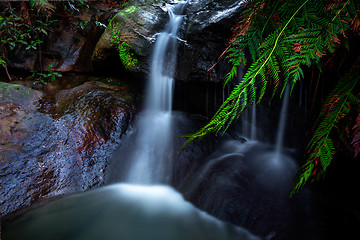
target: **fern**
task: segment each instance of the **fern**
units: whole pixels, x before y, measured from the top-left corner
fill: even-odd
[[[327,169],[334,157],[335,149],[331,133],[333,129],[337,127],[339,120],[346,116],[349,111],[349,105],[352,105],[353,100],[350,96],[352,91],[360,78],[360,57],[354,67],[340,80],[335,88],[327,98],[319,116],[318,125],[308,145],[307,149],[308,157],[307,161],[302,168],[298,177],[295,183],[294,189],[292,191],[292,195],[296,192],[313,176],[318,178],[323,177]],[[356,139],[356,140],[358,135],[354,135]],[[354,144],[358,144],[357,140]]]
[[[246,1],[247,10],[243,12],[237,24],[234,28],[234,34],[227,49],[220,57],[226,55],[229,63],[233,66],[231,70],[226,76],[223,83],[227,84],[237,76],[239,65],[244,64],[247,70],[243,78],[220,107],[208,124],[195,133],[190,135],[183,147],[190,142],[201,138],[210,133],[224,132],[242,113],[246,108],[251,107],[255,98],[259,104],[267,92],[270,92],[273,98],[277,93],[281,97],[287,85],[291,85],[291,91],[296,83],[302,80],[304,76],[304,67],[309,67],[313,65],[320,65],[325,55],[334,53],[339,45],[341,39],[351,30],[360,32],[359,12],[360,2],[352,0],[342,1],[312,0],[297,0],[279,1],[262,0],[260,1]],[[348,114],[348,110],[345,106],[351,102],[350,96],[343,98],[350,93],[355,83],[345,76],[339,83],[324,107],[318,128],[308,146],[308,160],[302,169],[302,173],[298,179],[294,192],[301,188],[311,176],[323,176],[334,156],[335,152],[334,142],[330,134],[340,118]],[[353,144],[358,144],[356,139]]]
[[[259,39],[257,37],[253,38],[246,42],[245,41],[233,42],[236,43],[241,44],[242,47],[249,46],[250,52],[254,59],[260,54],[256,61],[250,66],[243,79],[234,89],[229,96],[221,106],[209,123],[197,132],[191,135],[188,135],[189,138],[184,145],[195,139],[200,138],[211,132],[215,132],[217,134],[224,126],[224,131],[239,117],[244,110],[252,105],[256,96],[256,90],[255,88],[257,77],[261,75],[260,82],[260,86],[262,86],[258,100],[260,102],[264,94],[264,88],[266,88],[268,82],[265,75],[266,69],[271,69],[271,75],[276,77],[279,82],[280,79],[278,74],[279,70],[279,63],[276,58],[276,53],[275,49],[278,48],[283,38],[283,34],[285,30],[295,16],[300,10],[309,0],[305,0],[300,6],[292,15],[285,24],[279,31],[275,31],[264,39],[264,40],[259,47],[251,47],[256,45]],[[257,36],[259,31],[251,32],[252,36]],[[228,78],[235,75],[230,72]],[[231,70],[234,72],[237,70]]]
[[[356,125],[351,129],[354,131],[352,141],[351,143],[354,149],[355,153],[355,157],[357,157],[359,155],[360,151],[360,113],[356,119]]]

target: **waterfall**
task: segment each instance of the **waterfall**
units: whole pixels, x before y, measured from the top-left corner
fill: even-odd
[[[252,109],[252,120],[251,127],[252,125],[251,130],[251,140],[256,141],[256,98],[254,98]]]
[[[247,108],[242,114],[242,119],[241,123],[242,129],[242,137],[246,138],[244,139],[248,139],[250,138],[249,129],[249,113]]]
[[[246,138],[248,140],[255,141],[257,140],[256,117],[256,99],[254,99],[253,104],[250,112],[250,108],[245,110],[242,114],[242,118],[241,124],[242,130],[242,137]]]
[[[167,177],[171,175],[170,162],[173,156],[169,155],[172,137],[171,116],[174,79],[173,79],[175,71],[177,54],[178,40],[177,33],[183,19],[182,12],[187,2],[181,2],[168,9],[169,21],[165,27],[164,31],[158,34],[155,44],[151,64],[150,79],[146,95],[144,112],[137,123],[138,135],[136,142],[135,152],[132,158],[133,161],[126,180],[128,182],[145,184],[166,183]]]
[[[284,98],[283,103],[281,108],[279,126],[278,125],[277,137],[275,147],[275,159],[279,159],[282,151],[283,145],[283,141],[285,132],[287,113],[288,106],[290,91],[290,87],[288,84],[284,92]]]

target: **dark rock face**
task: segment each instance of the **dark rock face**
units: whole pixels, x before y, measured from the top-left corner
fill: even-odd
[[[102,185],[107,166],[107,159],[118,144],[120,139],[133,115],[134,106],[122,97],[122,89],[118,87],[111,87],[100,83],[88,82],[78,87],[52,94],[45,95],[41,92],[27,88],[23,86],[1,83],[0,88],[0,113],[1,123],[0,134],[0,169],[1,215],[5,215],[37,201],[41,199],[63,194],[81,191],[97,186]]]
[[[163,10],[164,0],[160,3],[156,3],[156,1],[146,1],[146,4],[140,1],[133,1],[129,3],[130,6],[118,12],[111,21],[111,23],[101,37],[96,46],[92,58],[94,67],[101,70],[115,67],[113,63],[118,64],[120,62],[115,60],[120,58],[119,57],[118,49],[112,37],[116,36],[120,42],[125,42],[130,45],[135,55],[134,57],[139,60],[139,67],[138,71],[144,73],[149,73],[151,54],[155,38],[155,34],[161,31],[167,22],[167,13]]]
[[[197,168],[193,167],[187,174],[186,181],[179,188],[186,198],[199,208],[224,221],[244,227],[264,239],[294,240],[309,239],[319,239],[313,222],[314,216],[311,210],[310,197],[305,189],[301,195],[290,198],[290,193],[292,186],[292,181],[296,173],[297,168],[295,162],[288,156],[283,156],[278,160],[274,160],[274,151],[272,147],[261,143],[242,143],[236,140],[227,140],[222,143],[213,154],[208,157],[205,163],[200,164]]]
[[[52,66],[51,70],[56,71],[65,72],[69,71],[76,72],[87,72],[92,71],[92,67],[91,56],[96,44],[104,29],[95,21],[107,24],[108,20],[115,14],[114,11],[104,6],[91,4],[89,8],[82,10],[71,19],[61,16],[60,17],[61,20],[51,25],[52,30],[49,32],[40,49],[35,51],[19,49],[13,52],[10,56],[9,66],[16,68],[28,70],[47,70],[50,63]]]
[[[237,0],[231,0],[223,1],[219,0],[211,1],[206,1],[196,0],[190,2],[186,14],[187,18],[184,35],[187,44],[182,44],[179,49],[178,64],[178,69],[181,69],[177,74],[176,78],[181,80],[212,81],[221,81],[230,70],[229,64],[223,58],[211,71],[207,71],[218,61],[219,57],[226,47],[232,34],[231,29],[239,16],[243,9],[241,1]]]
[[[185,11],[186,18],[182,27],[179,31],[179,40],[178,63],[175,78],[179,80],[187,81],[191,80],[200,81],[222,81],[225,75],[230,69],[228,63],[223,60],[210,72],[207,71],[216,63],[218,58],[225,49],[228,42],[231,36],[231,29],[243,8],[240,0],[216,1],[195,0],[190,2]],[[114,66],[114,59],[118,58],[115,44],[110,40],[115,30],[119,40],[127,42],[131,47],[140,64],[138,71],[147,74],[149,70],[152,49],[154,45],[153,43],[156,39],[156,34],[162,31],[168,20],[166,4],[174,4],[174,1],[147,2],[144,4],[134,1],[135,5],[131,5],[117,14],[112,21],[113,26],[109,27],[101,37],[95,49],[93,56],[94,65],[103,68]]]

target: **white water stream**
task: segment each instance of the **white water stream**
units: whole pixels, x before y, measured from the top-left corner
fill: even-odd
[[[184,16],[181,15],[185,7],[188,2],[181,2],[173,6],[167,8],[170,19],[163,32],[157,35],[151,65],[150,79],[145,102],[145,110],[137,124],[137,128],[139,132],[136,142],[136,150],[134,154],[131,168],[125,181],[132,183],[144,184],[167,183],[168,176],[171,176],[171,164],[172,156],[169,154],[173,135],[171,116],[174,80],[174,76],[176,65],[178,42],[177,32],[182,22]]]
[[[283,103],[281,108],[279,124],[277,132],[277,137],[275,145],[275,159],[278,160],[280,159],[282,153],[286,124],[288,107],[290,91],[290,85],[287,85],[287,86],[284,92],[284,96]]]

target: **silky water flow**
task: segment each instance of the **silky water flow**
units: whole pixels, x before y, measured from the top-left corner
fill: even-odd
[[[145,102],[145,110],[136,124],[139,132],[136,141],[136,146],[132,164],[125,182],[145,184],[166,183],[166,179],[171,173],[171,162],[173,156],[169,155],[173,136],[172,133],[172,106],[174,79],[173,80],[176,64],[178,41],[177,33],[184,16],[180,15],[186,3],[181,3],[168,10],[170,20],[166,26],[164,31],[158,34],[155,45],[151,65],[150,79]],[[175,14],[176,11],[180,14]]]

